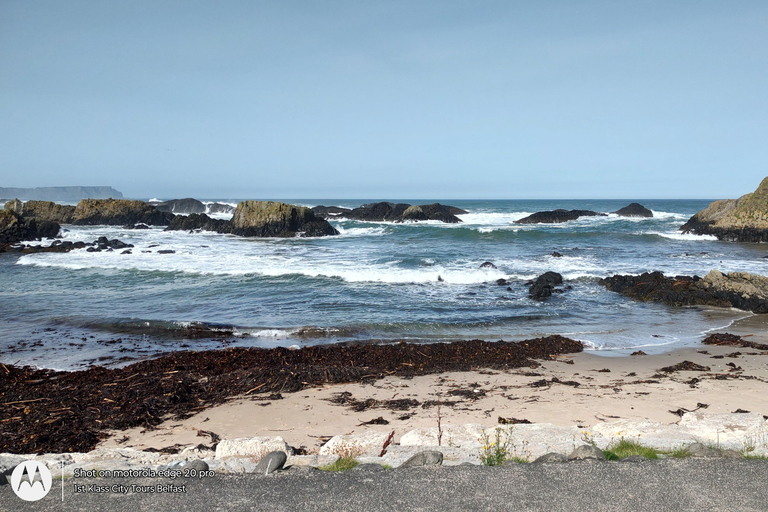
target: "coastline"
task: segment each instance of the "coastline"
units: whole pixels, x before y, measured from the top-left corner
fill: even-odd
[[[394,442],[408,431],[436,427],[438,418],[437,400],[441,405],[439,414],[442,425],[480,424],[490,428],[499,424],[499,419],[572,427],[589,428],[598,423],[625,420],[673,424],[679,421],[683,412],[699,410],[708,414],[721,414],[746,411],[768,414],[768,352],[731,346],[702,346],[698,348],[682,348],[664,354],[622,357],[604,357],[593,352],[560,355],[533,368],[447,372],[406,378],[391,376],[368,383],[352,383],[327,385],[279,395],[239,397],[201,411],[186,419],[165,421],[151,431],[140,427],[116,432],[98,446],[105,448],[165,449],[195,446],[208,439],[201,438],[199,432],[214,433],[222,439],[281,435],[289,445],[315,453],[324,441],[335,435],[359,435],[368,432],[395,432]],[[685,361],[704,366],[710,370],[663,372],[659,370]],[[754,341],[766,340],[768,336],[764,331],[746,339]],[[739,330],[749,331],[753,321],[739,326]],[[379,418],[388,424],[364,424]]]

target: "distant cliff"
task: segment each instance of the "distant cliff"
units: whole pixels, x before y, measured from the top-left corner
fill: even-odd
[[[119,199],[123,198],[123,194],[111,187],[83,187],[74,186],[70,187],[48,187],[26,188],[6,188],[0,187],[0,198],[5,199],[12,199],[17,198],[24,201],[31,200],[37,200],[67,202],[78,202],[82,199],[103,199],[110,198]]]

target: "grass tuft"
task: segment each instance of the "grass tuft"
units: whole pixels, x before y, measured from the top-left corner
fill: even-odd
[[[324,471],[346,471],[352,469],[360,464],[355,458],[349,457],[341,457],[332,463],[324,466],[317,468]]]
[[[620,460],[633,455],[640,455],[645,457],[648,459],[658,459],[658,452],[652,448],[643,446],[637,442],[622,439],[617,443],[608,447],[604,452],[607,460]]]

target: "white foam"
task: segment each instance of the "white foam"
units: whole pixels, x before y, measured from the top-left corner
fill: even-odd
[[[642,234],[648,234],[657,235],[666,238],[675,240],[694,241],[716,241],[717,237],[710,235],[698,235],[691,233],[667,232],[645,232]]]
[[[353,237],[362,236],[383,236],[386,232],[386,228],[382,226],[372,227],[350,227],[336,226],[336,228],[339,232],[341,236]]]
[[[516,221],[531,215],[531,212],[511,212],[507,213],[493,212],[484,212],[480,211],[456,216],[462,221],[464,226],[481,226],[485,227],[500,226],[506,226],[512,224]]]

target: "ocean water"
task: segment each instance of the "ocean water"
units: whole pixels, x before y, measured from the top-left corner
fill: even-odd
[[[628,200],[445,201],[469,211],[458,225],[429,222],[396,224],[333,220],[341,236],[320,238],[256,239],[209,233],[166,232],[161,228],[133,231],[111,226],[65,226],[63,239],[91,241],[102,235],[136,245],[130,254],[79,250],[60,254],[0,254],[0,362],[73,370],[93,364],[117,365],[169,351],[238,346],[269,347],[331,343],[355,340],[407,340],[428,342],[465,339],[516,340],[557,333],[583,341],[588,348],[607,354],[624,354],[639,348],[651,353],[697,344],[707,331],[723,328],[750,313],[731,309],[692,307],[680,308],[631,301],[596,284],[599,278],[619,273],[634,274],[656,270],[675,275],[704,275],[712,269],[768,274],[765,246],[722,242],[708,236],[681,235],[678,228],[694,213],[710,204],[708,200],[639,200],[654,212],[654,218],[587,217],[563,224],[517,225],[512,222],[537,211],[561,208],[611,212],[628,204]],[[528,299],[526,282],[547,271],[561,272],[569,289],[543,303]],[[368,201],[299,200],[293,204],[355,207]],[[188,327],[196,325],[236,334],[190,337]],[[494,262],[496,269],[479,268],[484,261]],[[495,284],[499,278],[512,280],[508,287]],[[158,254],[161,249],[174,250],[174,254]]]

